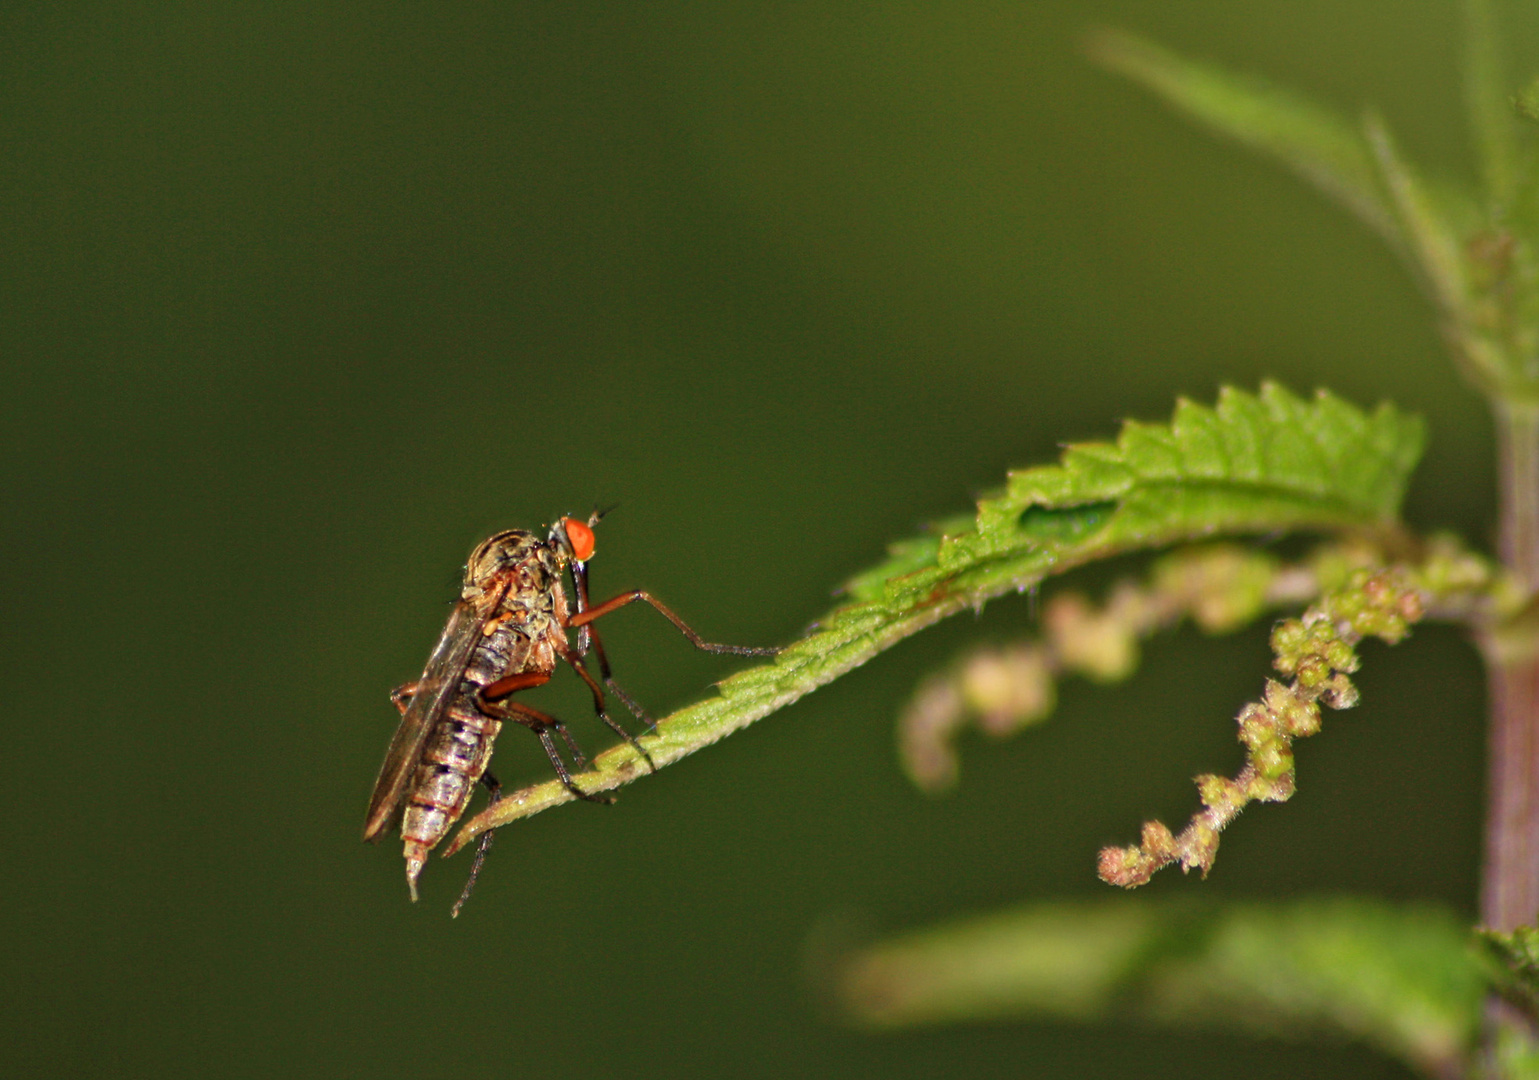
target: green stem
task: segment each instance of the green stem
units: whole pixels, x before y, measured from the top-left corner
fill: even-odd
[[[1539,912],[1539,651],[1530,632],[1489,633],[1483,643],[1488,661],[1491,717],[1486,861],[1483,876],[1482,914],[1487,926],[1504,931],[1533,922]],[[1500,545],[1502,560],[1527,594],[1532,594],[1539,583],[1539,410],[1530,405],[1498,405],[1501,500]]]
[[[1487,661],[1490,710],[1486,846],[1482,878],[1481,914],[1484,925],[1504,932],[1539,921],[1539,648],[1527,620],[1519,619],[1517,629],[1494,628],[1480,641]],[[1529,596],[1539,581],[1539,408],[1497,402],[1501,559]],[[1527,1040],[1533,1027],[1523,1012],[1494,994],[1487,1002],[1484,1058],[1492,1075],[1499,1073],[1498,1049],[1507,1031]]]
[[[1532,593],[1539,584],[1539,407],[1530,402],[1514,405],[1500,405],[1498,413],[1501,471],[1501,557],[1527,592]]]

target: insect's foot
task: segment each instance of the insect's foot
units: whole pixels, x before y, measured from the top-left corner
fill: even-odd
[[[578,799],[589,802],[606,805],[613,805],[616,799],[612,796],[602,795],[588,792],[578,786],[572,781],[564,780],[563,783],[567,790]]]
[[[646,764],[650,773],[657,773],[657,767],[652,757],[646,748],[642,746],[638,740],[634,739],[628,739],[628,740]]]

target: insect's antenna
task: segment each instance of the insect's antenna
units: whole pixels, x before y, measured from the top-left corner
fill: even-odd
[[[596,504],[594,509],[590,515],[587,524],[591,528],[600,522],[607,515],[617,509],[620,504],[614,503],[600,510]]]

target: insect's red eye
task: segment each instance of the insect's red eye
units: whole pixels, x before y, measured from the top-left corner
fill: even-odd
[[[587,524],[568,517],[563,519],[563,526],[572,549],[574,559],[579,562],[584,562],[591,558],[594,552],[595,540],[593,531]]]

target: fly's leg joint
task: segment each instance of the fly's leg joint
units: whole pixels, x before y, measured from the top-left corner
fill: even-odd
[[[419,681],[413,681],[397,687],[390,692],[390,699],[393,704],[404,717],[410,705],[410,700],[419,692],[421,685]]]

